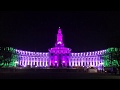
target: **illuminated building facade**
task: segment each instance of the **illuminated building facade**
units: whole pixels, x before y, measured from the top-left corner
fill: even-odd
[[[107,50],[103,50],[90,52],[72,53],[71,50],[71,49],[64,46],[63,37],[62,33],[61,28],[58,29],[57,40],[55,44],[55,47],[51,48],[48,51],[50,52],[34,52],[18,50],[15,51],[19,54],[19,58],[18,61],[20,65],[25,67],[25,66],[29,65],[33,66],[42,67],[47,67],[51,66],[58,67],[65,67],[82,66],[87,66],[102,67],[103,63],[103,59],[101,57],[105,52]]]
[[[57,40],[55,44],[55,47],[48,49],[48,52],[34,52],[26,51],[15,49],[17,56],[18,65],[25,67],[28,65],[30,65],[32,67],[48,67],[52,66],[57,68],[58,67],[68,67],[81,66],[86,67],[90,66],[97,67],[99,69],[103,68],[101,67],[106,67],[110,65],[110,60],[109,56],[110,57],[108,53],[106,52],[115,51],[120,51],[120,50],[117,50],[117,48],[111,48],[103,50],[87,52],[83,52],[77,53],[77,52],[75,53],[71,52],[71,49],[64,46],[63,37],[62,33],[61,28],[58,29]],[[115,65],[117,64],[118,66],[118,62],[113,62],[116,63]]]

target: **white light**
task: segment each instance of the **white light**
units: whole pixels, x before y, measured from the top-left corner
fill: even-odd
[[[102,65],[105,63],[100,63]]]
[[[14,62],[17,64],[18,64],[18,61]]]
[[[61,44],[60,40],[58,43],[59,44]]]

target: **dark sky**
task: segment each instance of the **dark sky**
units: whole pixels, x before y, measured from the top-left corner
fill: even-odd
[[[29,50],[34,51],[36,48],[36,51],[48,51],[48,47],[49,48],[53,47],[56,41],[56,36],[58,29],[59,25],[61,27],[63,34],[63,38],[65,46],[71,48],[73,52],[78,51],[87,51],[104,49],[113,46],[118,46],[120,41],[120,32],[119,34],[120,26],[120,12],[106,11],[78,11],[66,12],[68,11],[60,12],[34,11],[25,12],[19,11],[21,12],[2,12],[4,11],[0,12],[0,39],[8,40],[14,43],[14,47],[20,49],[25,50]]]

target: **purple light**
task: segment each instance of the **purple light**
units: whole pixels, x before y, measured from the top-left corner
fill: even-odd
[[[24,66],[30,65],[31,67],[35,66],[36,67],[47,67],[52,65],[53,66],[58,65],[56,66],[60,66],[60,64],[66,67],[67,65],[72,66],[88,66],[101,67],[103,62],[104,61],[100,58],[102,54],[105,54],[103,53],[107,51],[105,50],[95,51],[87,52],[75,53],[71,53],[71,49],[64,46],[63,39],[63,37],[62,32],[60,27],[59,27],[57,36],[57,40],[55,44],[55,47],[49,49],[49,52],[34,52],[19,50],[16,49],[17,54],[18,52],[19,57],[18,64],[21,64],[19,65],[26,67]]]

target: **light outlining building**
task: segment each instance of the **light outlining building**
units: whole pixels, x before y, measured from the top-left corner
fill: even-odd
[[[103,50],[90,52],[72,53],[71,50],[71,49],[64,46],[63,37],[62,32],[60,27],[59,27],[57,36],[57,40],[55,44],[55,47],[51,48],[48,51],[50,52],[32,52],[28,51],[16,50],[17,54],[19,55],[18,60],[19,63],[18,64],[24,67],[28,66],[27,65],[40,67],[47,67],[51,66],[60,67],[66,67],[71,66],[69,67],[78,66],[92,66],[96,67],[101,68],[103,64],[103,59],[101,57],[105,52],[107,50]]]
[[[10,65],[14,66],[19,65],[25,67],[29,65],[32,67],[48,67],[52,66],[57,67],[68,67],[81,66],[85,67],[86,65],[86,67],[91,66],[99,68],[97,69],[102,69],[104,67],[108,67],[112,64],[113,65],[119,65],[116,59],[114,60],[113,58],[113,62],[110,61],[111,57],[109,53],[114,52],[115,52],[114,54],[119,51],[120,51],[120,49],[116,48],[110,48],[103,50],[87,52],[80,52],[72,53],[70,48],[65,47],[64,45],[62,32],[60,27],[59,27],[57,36],[57,40],[55,44],[55,47],[48,49],[48,52],[36,52],[26,51],[10,48],[12,47],[8,48],[10,47],[6,48],[9,50],[13,49],[11,50],[17,53],[16,54],[13,59],[15,63],[15,59],[16,59],[18,63],[14,64],[13,63]]]

